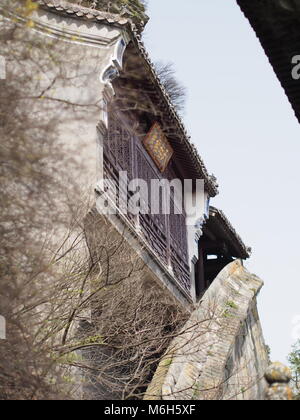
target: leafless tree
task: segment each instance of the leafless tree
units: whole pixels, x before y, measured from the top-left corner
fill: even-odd
[[[50,349],[56,339],[53,333],[61,328],[58,309],[67,305],[59,298],[71,284],[71,271],[67,276],[61,272],[53,255],[53,237],[68,228],[72,228],[75,218],[75,197],[78,193],[78,188],[68,175],[75,164],[70,158],[62,154],[62,150],[57,141],[57,126],[62,110],[74,105],[48,99],[49,92],[55,83],[64,83],[64,46],[55,46],[52,41],[33,36],[30,26],[8,20],[1,20],[1,55],[5,60],[7,71],[6,79],[1,81],[0,100],[0,130],[1,136],[0,153],[1,165],[0,169],[1,185],[1,248],[0,252],[1,266],[0,312],[7,320],[7,340],[0,340],[0,398],[10,399],[17,398],[55,398],[64,394],[58,386],[52,386],[48,377],[49,371],[58,372]],[[22,1],[17,4],[20,12],[28,17],[37,4]],[[63,382],[62,375],[56,374],[56,384]],[[9,8],[11,4],[7,1],[1,6]],[[68,191],[63,184],[69,181]],[[58,317],[55,327],[54,316]]]
[[[58,88],[74,82],[67,76],[66,65],[70,64],[65,45],[34,35],[29,24],[10,21],[1,21],[1,53],[6,62],[7,74],[0,93],[1,143],[0,147],[2,196],[1,203],[1,289],[0,312],[7,320],[7,339],[0,342],[0,395],[2,399],[73,398],[82,386],[81,379],[73,379],[74,365],[94,376],[99,369],[103,371],[98,390],[109,381],[111,391],[123,398],[145,387],[159,356],[166,347],[168,340],[162,333],[175,328],[178,311],[163,298],[157,299],[152,284],[146,297],[138,287],[145,267],[136,267],[136,260],[127,261],[127,270],[119,274],[114,271],[113,256],[128,255],[128,246],[121,234],[120,243],[111,251],[112,237],[100,238],[96,248],[102,252],[95,256],[87,237],[87,230],[96,230],[93,219],[86,217],[91,207],[78,185],[71,177],[78,163],[65,153],[58,141],[58,128],[62,115],[78,111],[83,105],[65,100],[52,93]],[[80,349],[86,355],[86,347],[99,349],[90,361],[91,348],[86,363],[75,349]],[[19,5],[27,17],[35,7],[35,3],[19,1]],[[95,367],[95,356],[99,363],[104,358],[107,364]],[[119,379],[112,375],[121,363],[122,369],[117,369]],[[85,108],[98,106],[90,102]],[[126,300],[131,303],[127,308],[123,305]]]
[[[0,313],[7,320],[7,339],[0,342],[0,399],[33,399],[102,398],[137,399],[142,398],[160,361],[174,337],[183,333],[182,328],[188,315],[154,283],[150,281],[147,267],[128,245],[125,232],[117,232],[104,217],[97,214],[89,197],[71,175],[78,170],[78,161],[68,154],[59,141],[59,128],[62,116],[75,114],[80,119],[93,109],[100,111],[97,103],[82,104],[65,99],[55,93],[67,85],[75,85],[78,81],[68,75],[66,68],[70,66],[69,46],[34,34],[30,20],[26,23],[2,20],[0,24],[1,32],[1,55],[6,59],[7,77],[0,82],[0,160],[1,197],[0,206],[1,221],[0,272],[1,277],[0,300]],[[171,68],[167,66],[160,72],[162,80],[174,101],[179,98],[182,92],[173,80]],[[20,0],[18,11],[28,17],[37,4]],[[74,57],[74,69],[86,57]],[[3,6],[10,6],[10,0],[4,0]]]

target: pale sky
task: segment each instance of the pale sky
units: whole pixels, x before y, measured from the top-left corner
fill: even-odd
[[[266,342],[271,348],[273,361],[279,360],[285,363],[293,341],[293,322],[300,318],[300,278],[299,274],[300,206],[299,188],[300,172],[299,158],[300,150],[300,128],[289,103],[252,29],[234,0],[148,0],[150,18],[144,40],[153,61],[161,60],[174,63],[177,71],[177,77],[189,90],[184,121],[209,171],[217,176],[220,187],[220,195],[211,201],[213,205],[222,209],[238,231],[245,243],[253,248],[253,254],[246,266],[264,281],[265,285],[259,297],[259,310]]]

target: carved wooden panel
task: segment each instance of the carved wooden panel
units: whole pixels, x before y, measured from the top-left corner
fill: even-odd
[[[186,218],[185,214],[176,214],[174,201],[171,199],[171,213],[169,217],[170,233],[170,240],[171,262],[173,270],[176,276],[180,282],[187,291],[190,291],[190,277],[188,259],[187,229],[186,226]]]
[[[103,146],[104,158],[104,175],[106,179],[112,179],[115,183],[117,187],[117,207],[119,204],[119,171],[127,171],[129,181],[133,175],[132,157],[133,151],[132,135],[115,113],[109,113],[108,128]],[[135,218],[129,211],[125,216],[133,223]],[[129,200],[131,194],[127,193],[127,199]]]
[[[131,159],[132,151],[131,140],[132,136],[128,129],[124,125],[118,118],[115,114],[111,113],[109,117],[109,123],[108,127],[107,136],[104,142],[104,154],[110,157],[110,161],[114,166],[118,170],[127,171],[130,178],[132,174],[132,163]]]
[[[148,214],[144,215],[140,215],[140,223],[145,235],[145,237],[152,247],[166,263],[168,259],[167,240],[166,217],[164,214],[151,214],[151,179],[157,179],[158,177],[157,171],[151,166],[144,154],[143,150],[138,147],[136,148],[137,155],[137,177],[144,180],[148,183]]]

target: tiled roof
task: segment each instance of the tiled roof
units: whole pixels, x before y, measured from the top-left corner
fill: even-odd
[[[195,145],[191,143],[190,138],[186,130],[183,122],[176,110],[166,90],[163,86],[156,72],[154,64],[153,64],[142,40],[140,32],[138,28],[132,22],[129,18],[125,18],[121,16],[92,9],[66,2],[62,0],[32,0],[39,4],[42,8],[46,8],[53,12],[62,14],[76,18],[85,19],[96,22],[106,22],[109,24],[120,25],[129,28],[132,35],[133,41],[138,49],[146,64],[153,81],[158,87],[161,93],[161,97],[165,103],[167,112],[176,126],[181,140],[187,149],[190,157],[197,170],[204,180],[207,189],[211,197],[218,195],[218,187],[215,176],[209,174],[202,159],[199,154]]]
[[[154,64],[151,60],[149,55],[143,42],[140,34],[133,29],[135,35],[134,40],[139,50],[141,55],[144,59],[148,67],[153,80],[159,87],[163,95],[164,100],[169,113],[172,119],[175,123],[179,132],[180,132],[182,140],[185,144],[194,163],[203,177],[207,188],[209,192],[210,196],[215,197],[218,193],[218,187],[217,180],[215,176],[209,174],[205,165],[197,150],[196,146],[192,142],[191,144],[190,138],[182,120],[179,115],[168,94],[168,93],[162,84],[159,77],[156,72]]]
[[[235,229],[224,213],[223,211],[211,206],[210,209],[209,218],[215,218],[219,220],[222,224],[224,229],[227,233],[232,241],[233,241],[235,245],[239,250],[241,259],[246,259],[250,257],[251,253],[251,248],[247,247],[244,243],[240,236]]]
[[[52,11],[72,17],[97,22],[103,22],[111,24],[115,24],[125,26],[131,23],[129,19],[122,16],[106,12],[85,7],[75,4],[67,2],[63,0],[31,0],[34,2],[39,4],[41,8],[48,9]]]
[[[238,4],[254,30],[291,104],[298,120],[300,123],[300,81],[292,79],[292,57],[296,55],[300,55],[300,14],[299,1],[265,0],[256,1],[242,0],[237,0]]]

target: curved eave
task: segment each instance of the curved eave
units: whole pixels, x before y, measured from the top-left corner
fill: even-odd
[[[214,223],[218,225],[219,229],[221,230],[224,237],[234,251],[232,257],[239,258],[244,260],[249,258],[251,254],[251,248],[247,247],[229,220],[223,212],[223,211],[211,206],[209,212],[209,219],[210,223]]]

